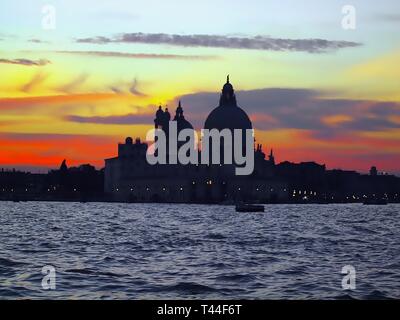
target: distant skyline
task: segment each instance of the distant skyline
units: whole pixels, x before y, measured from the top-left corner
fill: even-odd
[[[356,8],[356,30],[345,30],[341,26],[343,1],[289,0],[274,1],[252,0],[241,2],[219,0],[189,1],[49,1],[4,0],[0,4],[0,167],[40,169],[58,167],[64,158],[72,166],[88,162],[102,168],[105,159],[116,154],[116,142],[122,142],[126,136],[145,138],[146,131],[153,127],[154,112],[159,104],[167,105],[172,113],[181,98],[186,117],[198,130],[202,128],[207,114],[218,104],[220,90],[228,73],[235,88],[239,105],[249,114],[256,130],[257,143],[262,143],[265,152],[274,147],[277,161],[315,161],[328,167],[366,172],[374,164],[381,171],[400,174],[400,39],[398,32],[400,25],[400,2],[395,0],[371,1],[354,0],[350,4]],[[43,5],[52,4],[56,10],[55,29],[43,29]]]

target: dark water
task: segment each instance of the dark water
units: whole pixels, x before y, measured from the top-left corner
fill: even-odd
[[[195,298],[318,299],[355,298],[367,299],[386,298],[400,298],[400,206],[326,205],[268,205],[264,214],[237,213],[229,206],[125,204],[42,203],[38,202],[17,203],[1,202],[0,210],[0,298],[92,299]],[[356,291],[343,291],[341,268],[350,264],[356,268]],[[56,291],[42,290],[42,268],[47,264],[56,268]]]

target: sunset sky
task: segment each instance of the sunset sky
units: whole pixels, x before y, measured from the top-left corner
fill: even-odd
[[[273,147],[277,161],[315,161],[333,168],[366,171],[374,164],[379,170],[400,174],[400,2],[396,0],[351,0],[356,10],[356,29],[345,30],[342,26],[344,1],[296,0],[267,1],[263,0],[232,1],[218,0],[187,1],[182,0],[46,1],[1,0],[0,5],[0,167],[42,170],[58,167],[64,158],[71,165],[90,163],[102,168],[105,159],[116,155],[118,143],[128,136],[144,138],[148,129],[152,128],[155,111],[160,103],[174,112],[178,99],[182,100],[185,116],[197,129],[201,129],[208,113],[217,106],[220,92],[228,73],[235,88],[238,103],[250,116],[256,131],[257,142],[262,143],[265,152]],[[53,5],[55,10],[54,29],[49,24],[47,3]]]

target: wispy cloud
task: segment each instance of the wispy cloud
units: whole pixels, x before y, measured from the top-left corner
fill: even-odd
[[[86,81],[88,77],[88,74],[82,74],[80,75],[79,75],[75,78],[61,86],[58,87],[57,90],[62,92],[69,93],[73,92],[76,89]]]
[[[37,72],[32,78],[32,79],[21,87],[21,91],[25,92],[27,93],[32,91],[33,89],[46,80],[47,76],[48,75],[41,72]]]
[[[122,90],[117,86],[110,86],[110,90],[116,94],[123,94],[123,90]]]
[[[274,38],[265,36],[245,37],[240,37],[221,35],[184,35],[159,33],[155,34],[141,33],[124,33],[124,34],[112,37],[100,36],[96,37],[82,38],[75,40],[79,43],[103,44],[114,43],[132,43],[155,44],[162,44],[189,47],[208,47],[238,49],[263,50],[270,51],[296,51],[312,53],[320,53],[338,50],[344,48],[357,47],[361,45],[360,43],[347,41],[332,41],[324,39],[292,39]]]
[[[139,89],[140,85],[138,80],[136,76],[131,82],[123,82],[115,83],[109,86],[109,88],[113,93],[118,94],[129,94],[129,93],[135,96],[140,98],[147,97],[148,95]]]
[[[49,60],[44,59],[36,60],[25,59],[21,58],[23,59],[0,59],[0,63],[6,64],[10,64],[26,66],[44,66],[51,63]]]
[[[160,54],[138,53],[131,53],[108,51],[55,51],[58,53],[66,54],[83,55],[101,57],[110,57],[140,59],[160,59],[183,60],[211,60],[219,58],[215,56],[203,55],[190,55],[168,54]]]
[[[51,42],[35,38],[31,38],[33,39],[29,39],[28,42],[39,44],[43,44],[45,43],[47,44]]]
[[[132,95],[133,93],[133,95],[142,97],[147,96],[146,94],[138,90],[138,81],[136,77],[131,85],[129,90]]]

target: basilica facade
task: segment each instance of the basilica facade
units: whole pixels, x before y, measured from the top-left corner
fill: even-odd
[[[124,143],[118,145],[118,157],[105,160],[105,192],[112,199],[116,201],[139,202],[217,203],[225,203],[241,201],[268,202],[274,202],[283,201],[288,198],[289,191],[287,185],[275,176],[275,162],[272,149],[267,159],[260,144],[254,148],[254,170],[251,175],[243,176],[234,175],[236,164],[160,164],[150,165],[147,160],[146,155],[149,146],[138,139],[134,141],[129,136]],[[204,129],[231,130],[239,129],[244,131],[253,128],[250,119],[244,110],[238,106],[234,89],[228,78],[221,92],[219,104],[208,116],[204,125]],[[183,108],[180,101],[173,118],[167,110],[160,107],[156,112],[154,123],[156,129],[162,129],[167,135],[170,121],[175,122],[178,132],[184,129],[193,129],[193,127],[185,117]]]

